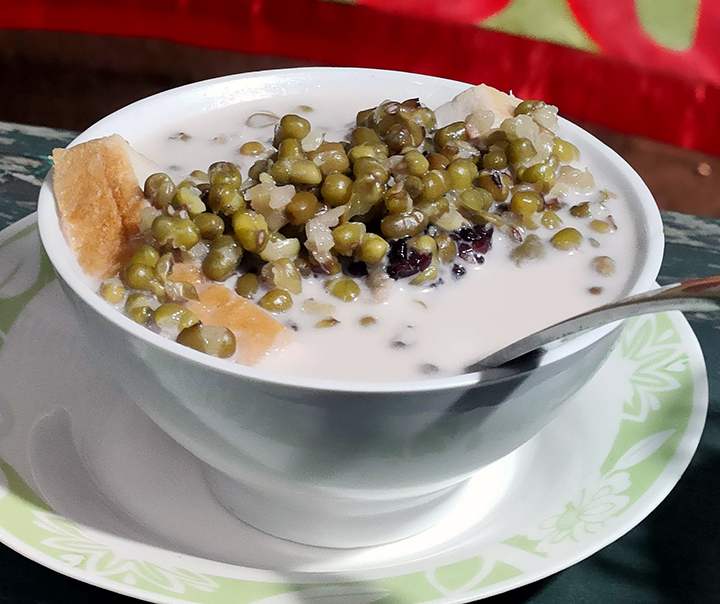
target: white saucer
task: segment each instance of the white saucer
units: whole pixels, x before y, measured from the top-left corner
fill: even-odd
[[[39,245],[34,215],[0,233],[0,540],[31,559],[79,580],[154,602],[301,604],[316,601],[348,604],[437,602],[454,603],[476,600],[535,581],[582,560],[629,531],[658,505],[680,478],[698,444],[708,406],[707,379],[699,345],[683,316],[673,313],[646,317],[630,322],[609,361],[551,425],[521,449],[482,471],[470,484],[457,508],[440,524],[419,536],[381,547],[333,551],[279,540],[240,523],[214,500],[202,478],[200,462],[166,436],[129,401],[109,377],[100,374]]]

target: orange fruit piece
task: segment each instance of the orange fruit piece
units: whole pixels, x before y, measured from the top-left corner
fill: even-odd
[[[131,240],[137,235],[139,228],[139,216],[143,201],[143,195],[130,160],[128,143],[117,134],[109,137],[88,141],[67,149],[54,149],[53,154],[53,187],[64,233],[82,268],[89,275],[103,278],[115,275],[132,251]]]
[[[282,348],[290,339],[289,330],[283,325],[259,307],[223,285],[214,284],[207,287],[199,293],[199,301],[189,303],[188,307],[205,325],[224,326],[234,332],[237,342],[236,362],[246,365],[254,365],[259,361],[273,348]]]

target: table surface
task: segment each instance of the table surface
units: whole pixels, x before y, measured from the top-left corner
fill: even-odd
[[[716,480],[720,462],[720,315],[695,313],[687,315],[704,351],[708,372],[711,399],[706,427],[697,452],[684,476],[664,502],[642,523],[623,537],[583,562],[542,581],[487,600],[488,604],[549,603],[615,604],[720,603],[720,480]],[[38,188],[50,166],[48,155],[54,147],[63,146],[76,135],[72,132],[0,122],[0,229],[35,211]],[[131,602],[135,600],[73,580],[43,567],[0,545],[0,602],[26,603]],[[720,220],[670,212],[664,212],[666,242],[665,258],[659,279],[660,284],[720,274]]]

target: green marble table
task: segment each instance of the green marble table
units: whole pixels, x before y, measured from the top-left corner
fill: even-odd
[[[687,316],[702,345],[708,367],[711,397],[707,424],[698,450],[687,472],[665,501],[641,524],[617,541],[586,560],[554,576],[526,587],[486,600],[489,604],[570,604],[707,604],[720,602],[720,429],[720,315],[696,313]],[[75,136],[70,132],[0,122],[0,229],[35,211],[38,189],[50,165],[48,155],[54,147],[63,146]],[[129,603],[133,598],[113,594],[56,573],[31,561],[0,544],[0,603],[69,604],[84,602]],[[720,220],[675,213],[663,213],[667,245],[659,282],[665,284],[681,280],[720,274]]]

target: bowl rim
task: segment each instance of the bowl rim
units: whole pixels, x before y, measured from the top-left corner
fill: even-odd
[[[207,355],[181,345],[137,324],[103,300],[77,273],[76,268],[59,255],[56,245],[69,249],[61,230],[52,187],[53,170],[49,170],[38,197],[38,222],[41,241],[56,273],[87,306],[122,330],[178,358],[211,370],[261,383],[320,391],[356,393],[404,393],[452,390],[493,383],[521,375],[526,371],[502,369],[407,381],[390,382],[310,378],[261,370]],[[220,84],[248,80],[288,78],[300,76],[320,78],[339,73],[366,76],[421,79],[429,84],[435,82],[470,87],[474,84],[439,77],[392,70],[346,67],[300,67],[242,73],[209,79],[168,90],[139,100],[114,112],[95,123],[70,142],[68,148],[89,139],[108,135],[107,125],[127,113],[146,109],[158,102],[172,102],[173,98]],[[634,169],[618,154],[588,132],[560,116],[562,125],[602,152],[613,166],[620,170],[637,198],[647,236],[646,262],[635,279],[629,295],[653,289],[663,259],[664,239],[661,214],[649,189]],[[591,345],[616,328],[618,324],[611,324],[579,335],[568,341],[549,348],[537,367],[545,367],[563,359]]]

